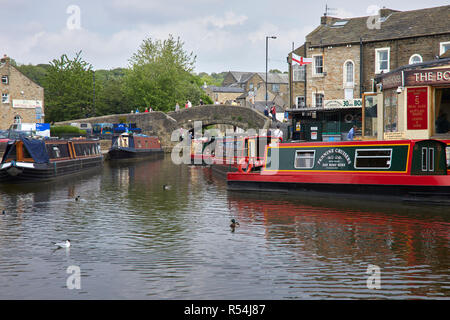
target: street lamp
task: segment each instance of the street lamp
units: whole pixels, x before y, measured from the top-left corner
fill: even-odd
[[[265,96],[266,108],[268,104],[268,89],[267,91],[268,83],[268,39],[275,39],[278,37],[274,36],[266,36],[266,70],[266,77],[265,92]]]

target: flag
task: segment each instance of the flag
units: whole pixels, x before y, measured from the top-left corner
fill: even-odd
[[[292,54],[292,65],[296,65],[297,64],[301,66],[307,64],[311,64],[312,62],[312,58],[305,58],[297,55],[293,53]]]

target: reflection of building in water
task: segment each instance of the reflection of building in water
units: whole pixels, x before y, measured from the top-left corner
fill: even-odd
[[[407,265],[415,265],[420,264],[432,257],[437,261],[436,257],[445,257],[446,253],[441,248],[446,248],[450,240],[450,235],[448,231],[450,224],[437,218],[430,222],[430,213],[411,216],[409,212],[383,212],[356,210],[352,210],[345,206],[341,208],[327,207],[323,204],[309,205],[295,202],[282,202],[278,200],[271,200],[251,199],[234,194],[229,197],[230,207],[238,211],[238,215],[241,222],[247,220],[252,223],[259,220],[265,227],[267,240],[284,238],[290,244],[294,244],[289,248],[302,248],[293,254],[304,254],[308,252],[328,259],[344,259],[368,261],[384,260],[388,257],[403,259]]]

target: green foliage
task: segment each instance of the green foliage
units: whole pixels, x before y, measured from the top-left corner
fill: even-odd
[[[80,129],[76,127],[68,125],[64,125],[66,126],[51,126],[50,131],[51,136],[57,136],[61,134],[67,134],[82,135],[86,135],[86,131]]]
[[[71,61],[65,53],[58,59],[54,59],[51,63],[44,81],[46,105],[45,107],[46,121],[50,122],[84,118],[90,116],[94,115],[93,104],[93,73],[92,66],[81,58],[81,50]]]
[[[50,65],[48,64],[39,64],[35,66],[36,65],[27,64],[29,65],[20,65],[15,67],[26,76],[41,86],[44,86],[44,80],[47,74],[50,67]]]
[[[184,43],[178,38],[175,40],[170,34],[169,38],[163,41],[159,40],[145,39],[138,50],[130,59],[130,69],[125,73],[124,91],[134,109],[137,108],[143,109],[150,106],[154,110],[167,111],[172,110],[177,102],[182,105],[189,99],[194,106],[199,103],[200,98],[204,99],[205,95],[201,87],[202,83],[200,78],[192,74],[193,68],[195,63],[196,57],[193,53],[187,53],[183,48]]]

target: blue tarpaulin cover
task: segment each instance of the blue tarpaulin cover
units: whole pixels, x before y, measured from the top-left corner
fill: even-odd
[[[48,163],[49,161],[49,156],[46,149],[45,142],[42,140],[33,139],[25,138],[21,138],[22,142],[23,142],[25,147],[29,153],[36,163]]]

